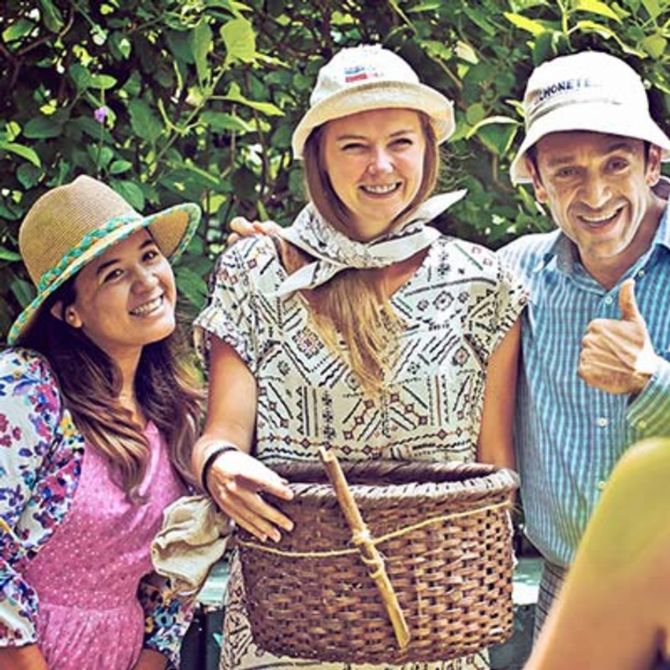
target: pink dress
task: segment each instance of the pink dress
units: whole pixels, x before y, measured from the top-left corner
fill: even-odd
[[[157,428],[150,421],[145,431],[151,450],[151,461],[139,492],[149,495],[146,504],[134,505],[127,500],[123,491],[113,480],[105,458],[93,448],[86,449],[79,484],[68,515],[46,545],[29,565],[25,578],[36,590],[39,600],[37,623],[38,643],[50,670],[130,670],[136,663],[143,646],[144,614],[137,597],[139,580],[152,570],[150,545],[161,524],[163,509],[186,491],[169,463],[166,445]]]

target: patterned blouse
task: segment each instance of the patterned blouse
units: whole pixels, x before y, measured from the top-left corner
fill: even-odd
[[[341,460],[390,459],[470,462],[475,460],[483,403],[487,364],[493,351],[520,314],[527,298],[521,285],[492,253],[481,246],[442,236],[433,243],[417,272],[391,297],[392,306],[404,321],[399,357],[377,404],[366,398],[346,362],[328,348],[311,325],[306,300],[297,292],[281,299],[274,294],[286,276],[271,238],[245,238],[221,256],[212,279],[211,302],[196,320],[196,338],[205,346],[210,333],[231,345],[244,360],[257,381],[258,399],[255,455],[266,463],[291,460],[316,460],[318,447],[327,445]],[[276,667],[294,664],[290,659],[273,659],[254,647],[245,617],[242,586],[234,575],[230,584],[222,660],[222,668]],[[475,659],[431,665],[445,669],[487,667]]]
[[[53,533],[66,518],[77,488],[85,446],[84,438],[75,426],[68,410],[63,407],[56,380],[45,359],[29,350],[14,348],[0,352],[0,647],[24,645],[37,642],[35,626],[39,603],[37,593],[23,577],[28,564],[48,542]],[[166,580],[150,573],[139,583],[138,598],[145,612],[145,634],[144,647],[161,653],[170,659],[170,668],[177,668],[181,642],[191,618],[192,605],[170,594]]]

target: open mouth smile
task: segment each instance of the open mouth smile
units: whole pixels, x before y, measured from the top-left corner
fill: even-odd
[[[161,295],[129,311],[131,315],[136,316],[143,317],[151,314],[157,310],[161,308],[164,302],[165,298],[164,294]]]
[[[384,196],[395,192],[401,188],[401,182],[395,182],[391,184],[375,185],[361,185],[360,188],[365,194],[375,196]]]
[[[614,221],[623,210],[623,205],[613,210],[608,210],[596,215],[588,215],[582,214],[578,215],[579,220],[583,223],[592,228],[597,228],[602,227]]]

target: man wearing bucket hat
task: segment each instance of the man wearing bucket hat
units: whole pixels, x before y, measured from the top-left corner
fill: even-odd
[[[320,71],[308,110],[293,133],[294,155],[303,159],[310,202],[276,243],[269,237],[247,237],[223,254],[213,276],[211,302],[196,320],[196,336],[207,350],[210,375],[208,415],[204,433],[194,449],[194,468],[222,510],[238,524],[263,541],[280,542],[282,533],[292,531],[292,522],[258,494],[266,491],[290,499],[292,492],[270,468],[279,461],[316,461],[319,447],[326,445],[343,461],[379,459],[467,462],[477,459],[502,465],[511,464],[511,438],[519,315],[526,301],[522,287],[489,250],[442,235],[425,224],[464,194],[445,194],[427,199],[436,184],[439,143],[447,139],[454,127],[451,101],[424,85],[403,59],[375,45],[341,50]],[[246,605],[238,560],[232,566],[221,662],[223,669],[284,666],[345,668],[344,659],[329,663],[271,655],[255,646]],[[468,631],[468,655],[451,661],[449,649],[441,657],[411,664],[416,668],[487,668],[485,652]],[[410,643],[408,660],[419,651]]]
[[[151,571],[150,543],[160,526],[163,509],[183,493],[190,476],[190,453],[198,425],[200,393],[180,361],[175,336],[175,285],[170,263],[183,251],[199,222],[199,207],[186,203],[150,216],[141,216],[107,185],[83,175],[71,183],[48,191],[29,210],[18,233],[21,254],[38,294],[10,328],[9,347],[0,353],[0,624],[0,668],[43,670],[56,667],[65,670],[146,670],[177,666],[181,639],[190,620],[191,603],[172,595],[164,581]]]
[[[537,200],[547,205],[559,229],[553,233],[524,236],[499,252],[525,281],[531,297],[522,325],[522,364],[515,435],[527,534],[546,559],[536,617],[538,630],[570,564],[587,522],[615,463],[631,443],[643,437],[670,434],[670,222],[666,205],[652,190],[660,178],[660,163],[668,157],[670,140],[651,119],[645,89],[639,76],[624,61],[600,52],[584,52],[555,59],[538,67],[530,77],[525,94],[526,136],[510,169],[514,183],[533,183]]]

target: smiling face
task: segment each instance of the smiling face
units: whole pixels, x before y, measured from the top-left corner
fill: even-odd
[[[321,149],[325,169],[333,189],[348,212],[349,234],[357,240],[368,240],[383,234],[400,214],[413,202],[422,184],[424,173],[424,158],[426,150],[426,141],[419,113],[409,109],[378,109],[350,115],[327,123],[324,128]]]
[[[171,334],[175,327],[176,290],[173,272],[168,261],[160,251],[147,230],[140,230],[127,239],[116,244],[99,257],[86,265],[77,276],[74,283],[76,300],[65,309],[65,320],[70,326],[81,329],[92,341],[112,358],[118,361],[121,357],[138,355],[144,345],[161,340]]]
[[[660,174],[660,149],[652,145],[646,158],[644,144],[641,140],[598,133],[580,131],[554,133],[541,138],[536,145],[536,160],[528,163],[538,201],[548,204],[555,222],[577,246],[583,264],[596,279],[610,275],[622,275],[647,249],[656,230],[662,209],[650,188],[657,182]]]

